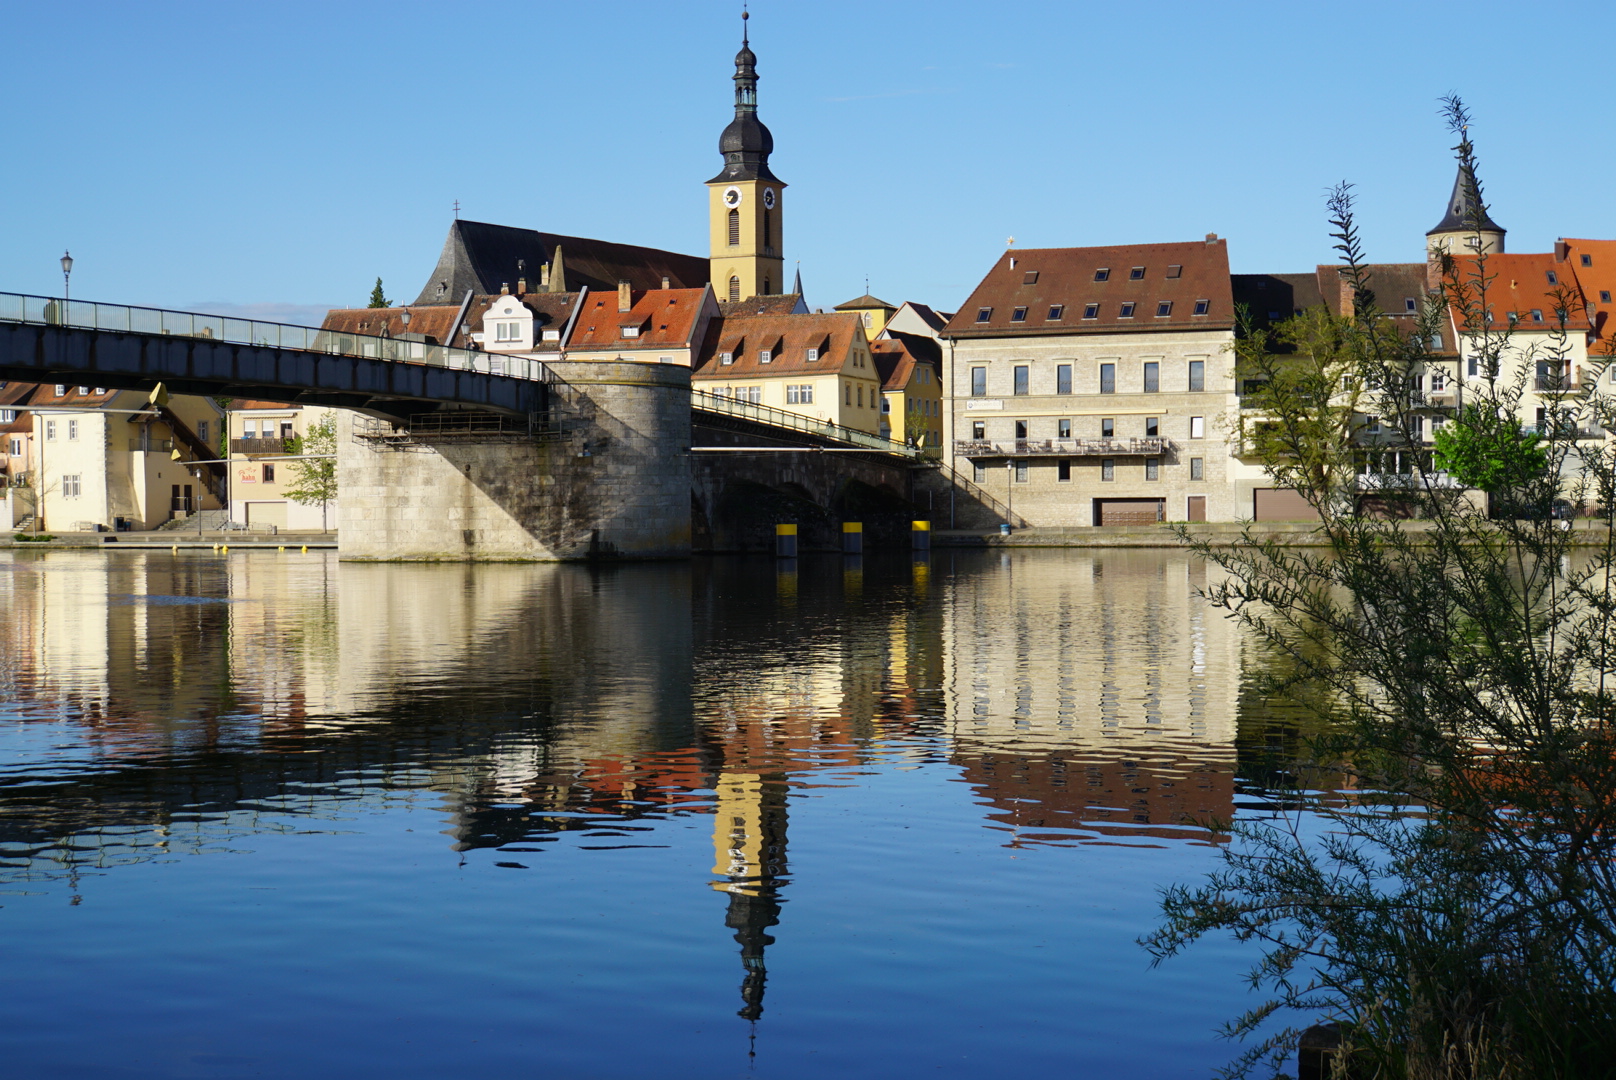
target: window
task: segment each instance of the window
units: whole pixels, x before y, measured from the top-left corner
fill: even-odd
[[[1159,481],[1160,458],[1145,458],[1145,481]]]
[[[1188,364],[1188,390],[1192,392],[1204,392],[1205,361],[1199,360],[1190,360]]]
[[[263,463],[261,467],[262,469],[262,481],[265,483],[271,483],[275,481],[275,465],[271,463]]]
[[[1612,303],[1612,295],[1610,290],[1600,290],[1599,295],[1601,303]]]
[[[1204,459],[1199,457],[1193,457],[1189,459],[1190,475],[1190,480],[1195,481],[1199,481],[1204,479]]]
[[[14,437],[10,439],[9,451],[11,457],[21,457],[23,454],[23,439],[19,437]]]
[[[95,395],[100,396],[105,394],[106,392],[105,388],[100,387],[96,387],[93,391]]]
[[[1159,437],[1159,417],[1145,417],[1145,436],[1152,438]]]
[[[731,275],[728,284],[728,299],[732,302],[738,302],[741,298],[741,289],[739,277]]]
[[[1145,268],[1141,266],[1137,266],[1130,269],[1129,280],[1142,280],[1145,276]]]
[[[1198,316],[1205,316],[1209,313],[1210,301],[1205,299],[1201,299],[1194,302],[1193,315]]]
[[[1024,461],[1016,461],[1014,464],[1014,481],[1017,483],[1026,483],[1028,480],[1028,464]]]
[[[209,421],[203,420],[198,422],[197,431],[197,435],[199,440],[204,443],[208,443],[209,429]]]
[[[1380,417],[1373,415],[1366,417],[1366,432],[1373,434],[1378,434],[1381,430],[1381,426]]]
[[[1115,423],[1114,418],[1102,418],[1100,422],[1101,434],[1101,438],[1110,438],[1114,437],[1115,429]]]
[[[1047,320],[1051,321],[1060,321],[1063,317],[1064,305],[1051,305],[1048,310]]]
[[[1029,392],[1029,367],[1025,365],[1016,365],[1013,369],[1014,386],[1013,393],[1018,396],[1026,396]]]
[[[1166,277],[1170,279],[1176,279],[1181,277],[1182,271],[1182,264],[1170,264],[1167,269]]]
[[[972,421],[972,439],[980,441],[985,439],[985,421]]]
[[[1582,254],[1580,257],[1580,266],[1587,268],[1592,266],[1592,259],[1590,254]]]
[[[1072,394],[1072,364],[1057,364],[1056,369],[1056,394]]]
[[[1083,319],[1098,319],[1100,305],[1096,303],[1085,304]]]
[[[67,437],[69,441],[75,441],[78,439],[79,423],[77,419],[69,419],[67,422]]]
[[[807,363],[817,362],[820,357],[820,350],[817,348],[807,348],[805,358]]]
[[[844,384],[844,405],[848,406],[852,406],[852,386],[849,384]]]
[[[1025,441],[1028,437],[1028,422],[1025,420],[1019,420],[1015,422],[1015,437],[1017,441]]]
[[[1432,371],[1431,378],[1430,389],[1432,393],[1439,393],[1445,391],[1446,387],[1446,375],[1444,371],[1440,370]]]
[[[1547,283],[1551,285],[1558,285],[1558,280],[1557,273],[1551,270],[1546,272]]]
[[[762,386],[757,385],[734,388],[734,397],[738,401],[754,404],[762,404]]]
[[[987,370],[985,366],[973,366],[970,371],[971,381],[971,397],[982,397],[986,395],[986,374]]]
[[[861,385],[856,388],[856,401],[857,407],[864,408],[864,389]]]
[[[496,342],[515,342],[521,340],[520,325],[516,322],[497,322],[496,327]],[[623,327],[624,336],[637,336],[638,328]]]
[[[1109,268],[1099,268],[1095,270],[1094,281],[1099,282],[1103,282],[1108,281],[1110,272]]]
[[[1115,363],[1101,363],[1099,367],[1100,383],[1100,394],[1115,394],[1115,373],[1116,367]]]
[[[280,436],[284,439],[290,439],[294,437],[294,423],[290,420],[283,420],[280,424]]]
[[[765,349],[759,352],[759,364],[768,364],[772,362],[773,354],[772,350]]]
[[[1057,482],[1070,482],[1071,478],[1071,459],[1060,459],[1057,463]]]
[[[1101,458],[1101,480],[1104,482],[1111,482],[1115,480],[1115,460],[1112,458]]]
[[[860,315],[862,324],[865,329],[870,329],[873,325],[873,312],[864,312]]]
[[[80,396],[88,396],[89,388],[81,385],[77,387],[77,391]]]
[[[719,353],[719,360],[721,365],[729,365],[733,364],[734,358],[733,352],[725,351]]]
[[[1171,301],[1158,302],[1156,313],[1156,317],[1160,318],[1170,316],[1173,306]]]
[[[1192,416],[1190,419],[1190,439],[1199,439],[1204,438],[1204,417],[1198,416]]]
[[[891,402],[889,398],[883,396],[881,400],[881,410],[884,415],[889,415],[891,412]]]
[[[1543,321],[1542,309],[1531,309],[1531,320],[1535,323],[1542,323]]]
[[[67,392],[67,388],[65,384],[55,384],[55,396],[60,397],[65,396]]]
[[[1143,371],[1144,392],[1149,393],[1159,392],[1159,362],[1144,362]]]
[[[1039,272],[1036,270],[1029,270],[1024,273],[1024,284],[1028,285],[1037,284]]]
[[[0,409],[0,423],[11,423],[15,421],[16,417],[16,410],[12,409]]]
[[[978,323],[988,323],[991,319],[992,307],[983,307],[978,310],[976,321]]]
[[[1027,308],[1023,306],[1021,307],[1015,307],[1012,312],[1011,318],[1011,322],[1016,323],[1024,322],[1026,318]]]
[[[1477,377],[1479,374],[1479,357],[1472,356],[1467,359],[1467,375],[1471,377]]]
[[[1119,314],[1119,318],[1133,318],[1136,304],[1132,302],[1126,302],[1121,304]]]
[[[728,211],[728,246],[740,246],[740,216],[738,210],[733,208]]]
[[[788,404],[813,404],[813,384],[788,384],[786,388],[786,400]]]
[[[1416,298],[1405,298],[1405,311],[1410,314],[1417,313],[1418,309],[1418,302]]]
[[[56,421],[52,420],[45,420],[45,437],[47,441],[55,441],[56,437]]]
[[[984,463],[980,461],[973,461],[973,481],[978,484],[984,483],[986,479],[986,467]]]
[[[61,485],[62,493],[65,498],[79,498],[81,494],[81,474],[64,474],[61,479]]]
[[[1068,439],[1072,437],[1072,421],[1068,418],[1064,418],[1057,421],[1057,437],[1063,439]]]

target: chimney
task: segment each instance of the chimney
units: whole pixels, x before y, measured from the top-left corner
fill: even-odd
[[[1556,241],[1554,248],[1554,261],[1563,263],[1569,258],[1569,244],[1562,239]]]
[[[1205,237],[1205,243],[1210,244],[1217,242],[1218,238],[1217,233],[1207,233]]]
[[[545,292],[551,291],[549,287],[550,267],[548,263],[541,264],[539,283],[540,291]]]
[[[632,300],[630,282],[621,279],[618,283],[618,309],[620,313],[626,313],[632,311]]]
[[[501,295],[508,295],[510,292],[510,288],[509,283],[502,283],[501,290]]]
[[[518,278],[517,285],[517,294],[519,297],[525,295],[527,288],[525,272],[525,260],[518,259],[517,262]]]
[[[527,283],[525,277],[519,277],[517,283],[517,296],[524,296],[527,290]]]
[[[661,290],[670,290],[670,279],[668,275],[663,275],[661,279]]]

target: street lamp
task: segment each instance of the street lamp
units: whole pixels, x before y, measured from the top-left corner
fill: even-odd
[[[1013,458],[1007,458],[1006,464],[1007,470],[1007,528],[1013,524],[1013,493],[1014,467],[1015,463]]]
[[[74,261],[69,253],[64,249],[64,255],[60,258],[60,263],[64,276],[64,304],[70,299],[69,290],[69,280]]]

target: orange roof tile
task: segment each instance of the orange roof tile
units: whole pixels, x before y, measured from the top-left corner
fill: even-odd
[[[1486,303],[1497,325],[1502,326],[1510,312],[1519,315],[1518,329],[1551,331],[1559,325],[1555,309],[1558,292],[1567,294],[1566,328],[1574,331],[1591,329],[1578,283],[1568,263],[1556,261],[1553,253],[1493,253],[1486,256],[1484,273],[1488,277]],[[1462,283],[1470,281],[1476,273],[1477,255],[1456,256],[1458,280]]]
[[[638,290],[631,292],[631,311],[620,312],[617,291],[590,292],[567,345],[569,350],[654,348],[691,345],[708,290],[698,289]],[[623,335],[624,328],[635,328],[638,336],[631,337]]]
[[[792,374],[835,374],[847,365],[855,342],[864,338],[861,318],[855,314],[801,314],[793,315],[735,316],[712,320],[693,367],[693,379],[722,379]],[[771,350],[770,363],[759,361],[763,349]],[[820,350],[816,360],[808,361],[807,352],[811,348]],[[728,352],[733,358],[730,364],[721,363],[720,354]]]

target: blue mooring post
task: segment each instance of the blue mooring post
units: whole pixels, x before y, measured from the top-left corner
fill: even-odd
[[[778,558],[795,558],[797,554],[797,524],[776,524],[776,538],[775,553]]]
[[[855,555],[862,554],[863,546],[863,538],[862,523],[856,522],[844,522],[842,526],[842,549],[844,554]]]
[[[931,521],[912,521],[911,544],[913,551],[929,551],[931,546]]]

